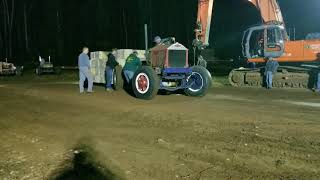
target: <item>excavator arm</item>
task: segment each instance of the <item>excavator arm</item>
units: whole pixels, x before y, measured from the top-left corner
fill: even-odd
[[[208,46],[209,44],[210,30],[212,17],[213,15],[213,9],[214,1],[216,0],[198,0],[198,8],[197,23],[197,27],[195,31],[196,35],[196,41],[199,45],[200,42],[203,46]],[[278,0],[249,0],[247,1],[251,3],[259,10],[262,20],[263,24],[276,24],[285,26],[284,25],[284,21],[282,13],[279,5],[277,1]]]
[[[277,1],[278,0],[247,0],[250,2],[257,8],[260,12],[261,17],[264,24],[276,23],[282,25],[284,25],[284,21],[282,13],[279,5]]]
[[[214,0],[198,0],[198,8],[197,23],[197,27],[195,31],[196,35],[196,40],[201,41],[204,46],[208,46],[209,44],[209,39],[210,33],[211,21],[213,12],[213,6]]]

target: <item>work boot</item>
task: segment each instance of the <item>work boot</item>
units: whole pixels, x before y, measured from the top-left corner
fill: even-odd
[[[109,92],[113,92],[113,89],[111,88],[107,88],[106,91]]]

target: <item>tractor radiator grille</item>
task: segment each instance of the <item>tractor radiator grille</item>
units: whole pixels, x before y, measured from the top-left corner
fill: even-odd
[[[178,68],[182,68],[186,66],[186,59],[187,59],[186,55],[187,55],[186,51],[182,50],[169,50],[168,55],[169,67]]]

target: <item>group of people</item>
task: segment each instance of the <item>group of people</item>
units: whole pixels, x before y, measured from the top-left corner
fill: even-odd
[[[85,92],[84,90],[84,86],[86,79],[88,83],[88,85],[87,93],[93,93],[93,78],[90,69],[90,60],[88,55],[89,51],[89,47],[84,47],[81,54],[80,54],[78,59],[79,75],[80,79],[79,84],[80,92],[81,94]],[[125,65],[123,68],[123,73],[127,83],[129,85],[136,71],[142,66],[142,62],[138,56],[138,52],[137,51],[133,51],[133,53],[132,53],[127,57]],[[112,82],[113,74],[115,69],[119,64],[116,59],[116,54],[117,50],[113,49],[111,53],[108,54],[108,60],[106,63],[105,75],[106,85],[106,91],[111,91],[113,90],[112,86]]]
[[[93,83],[93,79],[90,70],[90,62],[88,54],[90,48],[84,47],[82,52],[79,56],[78,63],[79,68],[80,84],[79,82],[80,89],[80,93],[84,93],[84,83],[87,78],[88,81],[88,88],[87,92],[92,94]],[[139,59],[137,51],[133,51],[126,60],[125,66],[123,68],[123,73],[127,83],[129,85],[137,69],[139,69],[142,65],[141,60]],[[116,59],[115,55],[117,51],[114,48],[111,53],[108,54],[108,60],[106,63],[105,77],[106,79],[106,91],[112,91],[112,80],[113,74],[115,67],[119,65]],[[267,89],[272,89],[273,85],[273,75],[278,71],[279,63],[273,58],[269,57],[266,63],[264,75],[265,75],[265,81]],[[315,92],[320,92],[320,72],[318,72],[317,77],[317,81],[315,85]],[[155,40],[156,45],[161,43],[161,38],[157,36]]]

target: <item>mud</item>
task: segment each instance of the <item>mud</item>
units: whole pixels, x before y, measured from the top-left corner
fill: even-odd
[[[269,91],[263,89],[222,87],[213,88],[208,95],[202,98],[193,98],[182,95],[160,95],[151,101],[140,101],[122,91],[109,93],[105,92],[103,87],[95,87],[95,93],[82,95],[78,93],[77,85],[72,81],[51,78],[47,81],[39,81],[30,79],[26,81],[2,81],[0,87],[0,179],[77,179],[81,176],[96,179],[135,179],[139,180],[166,179],[289,179],[320,179],[320,106],[320,95],[306,90],[284,90],[276,89]],[[90,149],[79,153],[83,148],[77,148],[80,142]]]

